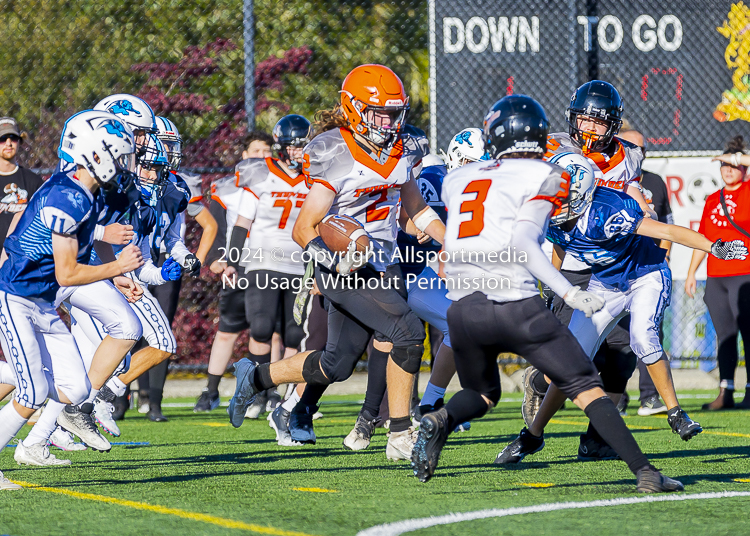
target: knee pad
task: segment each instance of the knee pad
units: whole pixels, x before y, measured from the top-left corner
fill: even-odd
[[[141,338],[143,334],[143,328],[141,323],[137,316],[133,313],[132,309],[128,308],[128,314],[117,320],[119,321],[104,326],[109,336],[118,339],[137,340]]]
[[[259,317],[252,319],[250,326],[250,333],[254,340],[261,343],[269,343],[272,339],[276,323],[275,321],[265,317]]]
[[[284,346],[287,348],[298,348],[301,342],[305,335],[304,330],[299,326],[287,326],[285,330],[284,337]]]
[[[394,362],[403,370],[408,373],[413,374],[419,371],[424,350],[423,344],[405,346],[394,346],[391,352],[391,356]]]
[[[308,355],[303,365],[302,376],[306,383],[313,385],[328,385],[334,381],[321,371],[321,366],[320,364],[323,353],[322,351],[315,351]]]

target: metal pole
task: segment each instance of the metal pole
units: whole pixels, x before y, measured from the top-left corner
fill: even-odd
[[[245,57],[244,70],[244,79],[245,109],[247,118],[248,130],[253,130],[255,127],[255,97],[254,74],[255,70],[254,61],[254,0],[243,0],[243,23],[244,53]]]
[[[591,41],[592,45],[588,52],[588,80],[594,80],[599,79],[599,68],[598,45],[598,0],[586,0],[586,14],[590,21],[597,21],[591,25]]]

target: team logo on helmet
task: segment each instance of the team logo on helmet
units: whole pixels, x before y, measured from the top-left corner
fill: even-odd
[[[131,113],[139,117],[142,115],[140,112],[134,109],[131,102],[127,100],[118,100],[107,109],[112,113],[118,115],[122,115],[127,116]]]
[[[472,133],[468,131],[464,131],[460,133],[455,137],[455,141],[460,144],[467,143],[470,147],[474,147],[470,140],[471,134]]]
[[[117,136],[122,139],[126,133],[125,128],[121,123],[113,120],[109,120],[103,124],[108,134],[109,133]]]

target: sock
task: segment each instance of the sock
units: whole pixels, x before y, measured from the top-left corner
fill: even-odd
[[[0,383],[10,385],[16,386],[17,381],[15,375],[11,366],[8,362],[0,361]]]
[[[252,380],[257,391],[260,392],[264,391],[275,386],[271,379],[270,370],[270,363],[266,363],[258,366],[255,370],[254,376]]]
[[[734,390],[735,388],[734,380],[721,380],[720,383],[720,388],[724,388],[730,390]]]
[[[255,362],[260,365],[266,364],[270,364],[271,360],[271,355],[270,351],[265,354],[255,354],[251,352],[249,358],[250,360]]]
[[[208,377],[207,391],[210,398],[216,398],[219,394],[218,388],[222,377],[222,375],[209,374]]]
[[[434,406],[439,399],[443,399],[447,388],[441,388],[436,386],[430,382],[428,382],[423,396],[421,400],[420,405],[427,405]]]
[[[0,452],[21,429],[27,421],[28,419],[21,416],[16,410],[12,401],[0,409]]]
[[[320,399],[325,391],[327,386],[313,385],[307,384],[305,389],[293,411],[299,413],[309,413],[311,408],[318,408]]]
[[[109,388],[115,395],[117,397],[121,397],[125,395],[127,386],[117,377],[113,377],[108,380],[106,384]]]
[[[407,430],[411,424],[411,419],[407,416],[408,417],[391,418],[390,423],[390,432],[395,433],[402,432]]]
[[[149,372],[149,396],[150,404],[160,407],[163,396],[163,392],[169,365],[169,360],[167,359],[151,368]]]
[[[282,406],[286,411],[291,412],[300,400],[300,396],[297,392],[296,389],[292,389],[292,394],[288,399],[283,402]]]
[[[92,388],[89,395],[85,401],[83,402],[88,402],[93,403],[95,399],[99,392],[99,389],[96,389]]]
[[[611,399],[605,396],[591,402],[584,410],[592,425],[596,428],[600,435],[616,452],[635,475],[639,469],[649,465],[648,460],[639,447],[630,431],[629,431]]]
[[[480,393],[476,391],[468,389],[463,389],[451,397],[445,407],[448,414],[448,425],[449,433],[453,431],[457,425],[479,418],[486,414],[489,410],[489,406]]]
[[[389,353],[377,349],[373,347],[369,353],[368,364],[368,379],[365,400],[362,408],[370,414],[377,416],[386,391],[386,373]]]
[[[587,429],[586,434],[587,438],[593,439],[600,443],[606,443],[599,433],[598,432],[593,426],[591,422],[590,422]]]
[[[540,370],[535,376],[532,383],[535,390],[539,393],[546,393],[547,389],[548,389],[549,385],[545,379],[544,375]]]
[[[57,418],[60,413],[64,409],[65,405],[53,400],[49,400],[39,419],[30,432],[27,437],[23,440],[24,446],[28,446],[44,442],[46,445],[46,442],[54,431],[57,425]]]

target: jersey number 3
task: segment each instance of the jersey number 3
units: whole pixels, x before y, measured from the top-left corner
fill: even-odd
[[[458,238],[465,238],[478,236],[484,228],[484,203],[487,197],[489,188],[492,183],[491,179],[473,180],[468,184],[462,193],[465,194],[477,194],[474,199],[462,202],[460,206],[460,214],[471,213],[471,219],[465,221],[460,224],[459,229]]]

